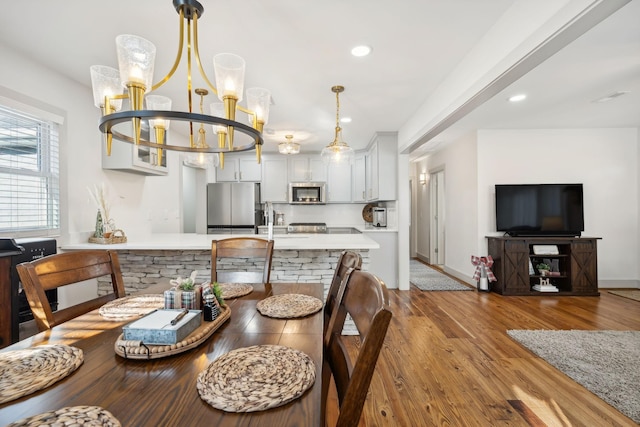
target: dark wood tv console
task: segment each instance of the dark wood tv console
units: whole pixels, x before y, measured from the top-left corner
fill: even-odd
[[[557,295],[598,296],[597,253],[597,238],[583,237],[488,237],[488,253],[492,256],[494,263],[492,270],[498,281],[490,283],[491,291],[505,295],[519,295],[523,296],[538,295],[552,296]],[[556,266],[556,271],[550,276],[542,276],[536,267],[545,260],[549,261]],[[552,245],[558,248],[558,254],[534,254],[534,245]],[[548,279],[550,283],[558,288],[558,292],[541,292],[534,289],[534,285],[539,285],[542,280]]]

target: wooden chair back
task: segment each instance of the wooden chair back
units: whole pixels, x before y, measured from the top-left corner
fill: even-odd
[[[350,268],[345,278],[344,295],[337,308],[335,321],[330,332],[330,338],[324,348],[324,358],[322,384],[322,403],[325,415],[331,375],[333,377],[338,397],[339,411],[336,425],[340,427],[349,427],[358,425],[379,354],[381,350],[392,315],[389,307],[387,289],[383,282],[371,273]],[[342,330],[347,314],[352,318],[357,328],[361,343],[354,363],[352,361],[343,342]],[[323,425],[327,421],[323,418]]]
[[[335,269],[333,278],[329,288],[324,307],[324,325],[323,334],[326,342],[329,337],[327,331],[331,330],[332,315],[335,311],[336,306],[338,305],[342,296],[342,285],[347,272],[351,268],[356,269],[360,269],[362,264],[362,258],[358,253],[351,251],[343,251],[339,258]]]
[[[211,256],[211,282],[240,283],[269,283],[270,277],[274,245],[274,241],[259,238],[247,237],[239,237],[212,241]],[[227,263],[233,259],[237,259],[239,268],[235,269],[233,264],[229,267],[224,267],[223,259]],[[242,264],[250,265],[250,267],[244,266]],[[240,259],[246,260],[242,263]]]
[[[41,332],[61,323],[98,308],[108,302],[125,296],[125,288],[117,253],[109,250],[82,250],[51,255],[34,261],[22,263],[16,266],[27,299],[34,316],[37,327]],[[53,311],[44,291],[108,275],[112,278],[113,292],[107,294],[64,309]]]

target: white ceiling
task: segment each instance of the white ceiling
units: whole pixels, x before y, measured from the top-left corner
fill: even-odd
[[[279,0],[200,0],[206,10],[198,22],[200,53],[209,77],[213,80],[211,57],[219,52],[232,52],[244,57],[247,63],[246,87],[258,86],[271,89],[273,100],[270,119],[265,129],[265,151],[274,151],[286,134],[292,134],[304,152],[316,152],[333,140],[335,121],[335,96],[330,89],[337,84],[347,88],[340,98],[340,117],[351,117],[353,122],[342,125],[344,139],[355,149],[365,148],[375,131],[398,131],[507,9],[513,4],[513,0],[408,0],[375,3],[363,0],[328,0],[312,2]],[[429,138],[412,155],[421,155],[467,131],[479,128],[640,127],[640,0],[634,0],[441,134]],[[154,79],[162,79],[173,63],[178,43],[178,16],[170,0],[115,0],[97,3],[84,0],[5,2],[0,19],[0,42],[89,87],[91,64],[117,66],[114,38],[117,34],[130,33],[145,37],[158,47]],[[187,109],[184,59],[177,75],[158,92],[172,97],[174,109]],[[362,59],[350,56],[350,49],[359,43],[373,46],[372,54]],[[510,105],[504,99],[513,92],[525,92],[530,97],[522,104]],[[590,102],[615,91],[631,92],[608,103]],[[194,75],[194,88],[205,85]],[[211,96],[204,105],[215,101]]]
[[[412,153],[412,158],[439,149],[464,134],[477,129],[535,129],[640,127],[640,1],[633,0],[541,64],[494,96],[479,107]],[[511,103],[506,100],[514,94],[527,94],[527,100],[520,103]],[[623,95],[606,102],[594,102],[617,92],[627,92]]]

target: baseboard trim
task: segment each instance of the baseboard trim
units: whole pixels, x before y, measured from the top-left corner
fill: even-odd
[[[598,288],[603,289],[636,289],[640,288],[640,280],[598,280]]]

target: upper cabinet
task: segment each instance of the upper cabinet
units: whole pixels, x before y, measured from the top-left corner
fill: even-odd
[[[263,155],[262,162],[262,173],[261,196],[262,202],[270,201],[271,202],[284,203],[288,202],[288,191],[287,158],[281,155]]]
[[[397,196],[397,133],[393,132],[378,132],[372,141],[367,152],[365,161],[366,201],[380,201],[396,200]]]
[[[139,145],[132,144],[114,139],[112,143],[111,156],[106,153],[106,143],[103,141],[102,158],[102,168],[104,169],[124,171],[144,175],[167,175],[168,171],[166,160],[167,150],[163,151],[161,163],[158,159],[157,149]]]
[[[325,182],[327,179],[327,166],[322,161],[319,155],[303,156],[296,155],[295,157],[289,157],[289,181],[294,182]]]
[[[366,175],[366,160],[367,156],[363,153],[356,153],[352,168],[352,176],[351,180],[352,186],[352,202],[366,202],[367,198]]]
[[[233,157],[227,153],[225,156],[225,161],[224,168],[218,167],[216,169],[216,182],[260,182],[262,178],[262,171],[261,164],[257,164],[255,154],[238,157]]]
[[[342,163],[336,164],[332,163],[328,165],[327,184],[327,203],[348,203],[352,201],[352,165],[348,163]]]
[[[261,194],[263,202],[288,203],[288,183],[293,182],[326,182],[327,203],[365,203],[371,201],[389,201],[397,199],[397,134],[390,132],[379,132],[373,138],[366,151],[356,153],[352,164],[323,164],[320,155],[300,155],[288,156],[277,154],[265,154],[262,159]]]

